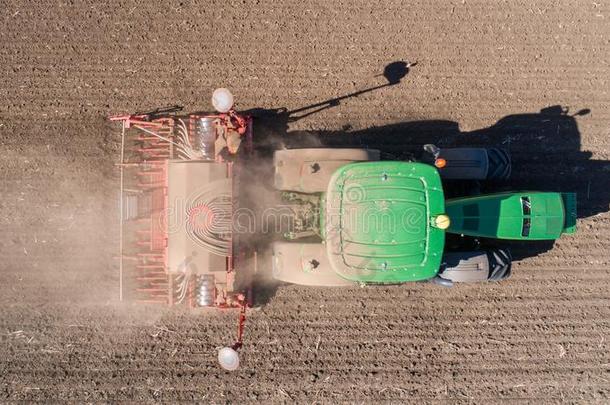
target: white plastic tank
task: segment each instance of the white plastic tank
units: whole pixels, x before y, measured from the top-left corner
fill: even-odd
[[[196,148],[202,152],[204,160],[215,160],[215,149],[216,131],[214,119],[209,117],[198,118],[196,125]]]
[[[232,109],[234,103],[234,99],[232,93],[228,89],[224,88],[219,88],[214,91],[212,97],[212,103],[214,107],[218,112],[222,113],[226,113]]]
[[[225,347],[218,351],[218,361],[222,368],[229,371],[235,371],[239,366],[239,356],[236,350],[230,347]]]

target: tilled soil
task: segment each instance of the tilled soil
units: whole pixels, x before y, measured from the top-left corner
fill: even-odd
[[[606,2],[550,1],[533,2],[431,1],[333,2],[315,0],[266,2],[234,1],[185,2],[47,2],[4,1],[0,13],[0,214],[0,400],[113,400],[233,402],[261,400],[283,402],[410,400],[494,401],[504,399],[558,402],[606,402],[610,393],[610,223],[609,64],[610,10]],[[229,374],[216,365],[215,349],[233,341],[236,323],[233,313],[191,312],[119,303],[116,261],[118,222],[117,174],[118,128],[106,120],[109,115],[180,103],[187,110],[207,110],[212,89],[223,86],[232,88],[241,109],[266,109],[263,122],[291,143],[308,131],[327,143],[378,146],[393,151],[434,140],[440,144],[494,144],[510,149],[515,163],[512,187],[579,192],[579,233],[559,239],[554,245],[514,246],[517,259],[512,278],[499,284],[461,285],[448,290],[428,284],[347,289],[311,289],[285,285],[273,290],[261,309],[250,311],[240,370]],[[384,84],[383,66],[401,60],[417,63],[400,83],[327,104],[328,108],[291,123],[273,109],[295,109]]]

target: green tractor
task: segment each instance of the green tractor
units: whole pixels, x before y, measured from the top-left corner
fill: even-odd
[[[509,153],[497,148],[441,148],[425,144],[423,157],[409,161],[383,160],[380,150],[331,148],[277,149],[272,140],[253,137],[253,117],[237,113],[232,107],[233,97],[227,89],[216,89],[211,100],[218,113],[181,114],[174,108],[110,117],[122,124],[120,161],[119,298],[143,303],[239,311],[237,341],[217,354],[222,367],[232,371],[240,365],[237,350],[241,346],[247,309],[255,304],[256,286],[263,269],[271,269],[275,280],[309,286],[346,286],[362,284],[392,284],[428,280],[447,287],[460,282],[499,281],[511,275],[511,257],[504,240],[552,240],[576,231],[576,197],[574,193],[522,192],[480,194],[474,186],[508,179],[512,170]],[[272,266],[258,266],[269,261],[269,245],[272,252]],[[270,167],[275,176],[265,176]],[[268,157],[274,149],[272,165]],[[341,99],[330,100],[329,106]]]
[[[440,149],[433,145],[425,145],[426,154],[420,162],[382,161],[380,151],[363,149],[292,149],[276,151],[274,155],[275,185],[293,214],[291,231],[284,234],[284,240],[273,242],[273,278],[284,282],[313,286],[347,286],[357,284],[391,284],[428,280],[447,287],[460,282],[499,281],[509,277],[511,269],[511,256],[507,247],[497,244],[501,240],[552,240],[576,231],[576,197],[574,193],[536,192],[505,192],[446,199],[444,188],[457,180],[489,181],[504,180],[510,175],[511,163],[507,152],[494,148],[466,148]],[[446,243],[452,237],[476,242],[467,244],[476,248],[466,249]]]

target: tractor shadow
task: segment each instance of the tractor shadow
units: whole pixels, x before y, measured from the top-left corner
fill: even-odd
[[[586,116],[590,111],[585,109],[571,115],[567,108],[556,105],[542,109],[537,113],[514,114],[504,117],[490,127],[464,132],[460,131],[458,123],[440,120],[407,122],[346,133],[342,132],[318,133],[319,145],[338,147],[365,147],[378,149],[399,159],[419,156],[425,143],[434,143],[441,147],[475,146],[486,147],[502,147],[511,153],[513,168],[510,180],[500,183],[481,184],[482,192],[493,192],[513,190],[576,192],[578,201],[578,218],[583,219],[608,211],[610,199],[610,161],[592,159],[592,152],[581,150],[581,136],[576,118]],[[555,241],[519,242],[493,241],[491,245],[499,243],[510,246],[515,261],[533,257],[552,249]]]
[[[264,159],[271,157],[274,150],[285,148],[314,147],[349,147],[379,149],[386,158],[403,160],[421,157],[424,144],[433,143],[441,147],[471,146],[504,148],[511,153],[513,171],[510,179],[506,182],[482,185],[482,192],[521,190],[576,192],[578,203],[578,218],[584,219],[609,210],[610,196],[610,161],[592,159],[592,152],[581,149],[581,136],[577,121],[586,117],[590,111],[586,109],[571,113],[568,108],[557,105],[546,107],[535,113],[525,113],[505,116],[491,126],[471,131],[461,131],[458,122],[439,120],[427,120],[411,121],[353,131],[348,124],[341,131],[292,131],[288,128],[291,123],[311,114],[306,112],[311,110],[316,112],[339,105],[344,99],[356,96],[362,92],[355,93],[291,111],[286,109],[254,110],[246,112],[255,118],[255,132],[258,156]],[[509,246],[516,261],[537,256],[553,248],[554,241],[525,242],[502,242],[503,246]],[[273,297],[276,286],[266,283],[263,302]],[[371,91],[399,83],[400,79],[391,80],[384,74],[389,83],[363,90]],[[409,72],[408,63],[403,65],[402,78]],[[271,170],[263,176],[268,179],[272,179],[273,174]]]

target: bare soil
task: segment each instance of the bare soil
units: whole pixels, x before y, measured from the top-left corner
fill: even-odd
[[[372,401],[387,400],[478,402],[517,399],[535,402],[606,402],[610,394],[610,124],[610,6],[604,1],[487,2],[482,0],[349,2],[309,1],[215,1],[185,2],[51,2],[3,1],[0,16],[0,401],[18,400],[129,401],[279,402]],[[404,147],[434,140],[440,144],[499,144],[512,150],[515,166],[513,187],[579,192],[579,232],[548,245],[516,246],[517,263],[512,278],[499,284],[461,285],[449,290],[425,284],[355,289],[311,289],[285,285],[273,290],[261,308],[250,312],[241,369],[229,374],[216,365],[215,349],[234,340],[234,313],[192,312],[119,303],[116,261],[118,225],[118,129],[106,120],[109,115],[181,103],[188,110],[209,110],[212,89],[223,86],[232,88],[241,109],[266,109],[262,122],[290,142],[310,132],[328,144],[376,145],[398,152]],[[273,109],[294,109],[384,84],[383,66],[403,60],[417,63],[400,83],[330,103],[327,108],[292,123]]]

